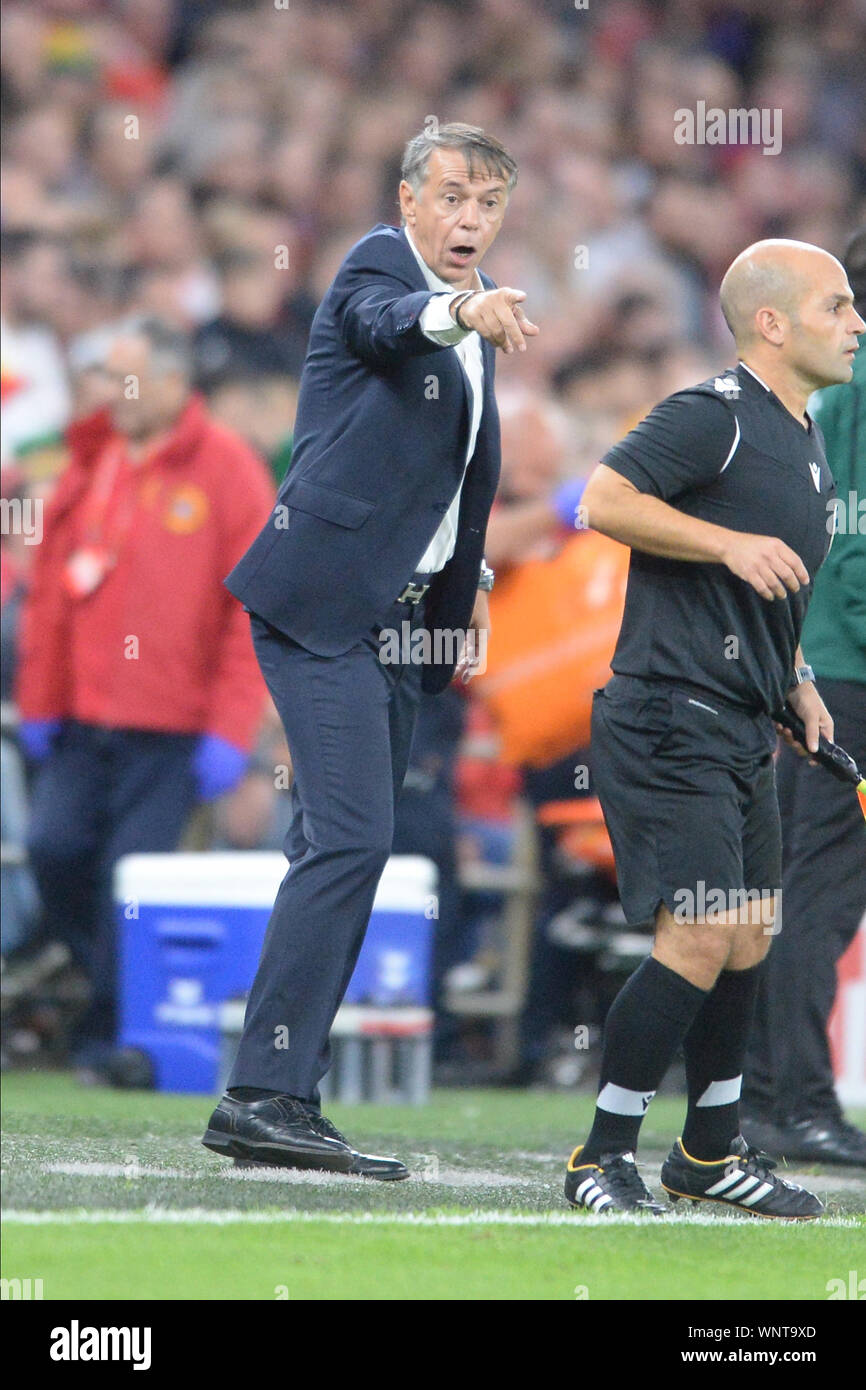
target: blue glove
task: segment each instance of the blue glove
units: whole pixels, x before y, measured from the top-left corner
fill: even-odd
[[[585,529],[585,525],[581,520],[578,510],[586,484],[586,478],[571,478],[564,482],[557,490],[552,499],[552,504],[563,525],[571,529]]]
[[[211,801],[231,790],[240,782],[248,763],[248,755],[217,735],[203,733],[196,744],[193,760],[193,769],[201,801]]]
[[[62,721],[58,719],[21,720],[18,729],[19,743],[27,758],[34,762],[42,762],[49,756],[52,742],[62,728]]]

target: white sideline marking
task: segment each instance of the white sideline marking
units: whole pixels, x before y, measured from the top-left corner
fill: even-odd
[[[191,1176],[178,1169],[167,1169],[139,1163],[132,1161],[125,1163],[72,1161],[40,1165],[43,1173],[74,1176],[130,1178],[150,1177],[183,1178]]]
[[[283,1212],[219,1211],[197,1208],[179,1210],[155,1207],[128,1211],[91,1211],[87,1210],[57,1211],[9,1210],[2,1217],[6,1224],[28,1226],[51,1225],[67,1226],[111,1224],[122,1225],[277,1225],[321,1223],[340,1226],[474,1227],[480,1226],[549,1227],[609,1227],[613,1225],[639,1225],[653,1230],[665,1225],[719,1226],[728,1225],[758,1229],[768,1224],[741,1216],[722,1214],[671,1215],[666,1219],[623,1213],[608,1215],[584,1215],[569,1212],[521,1213],[479,1210],[457,1214],[416,1212],[314,1212],[289,1209]],[[817,1224],[823,1227],[862,1228],[856,1217],[833,1216],[821,1219]],[[782,1221],[781,1225],[801,1225]]]
[[[69,1161],[40,1164],[40,1172],[75,1177],[103,1177],[130,1180],[140,1178],[165,1178],[174,1180],[197,1181],[217,1177],[227,1181],[342,1188],[347,1184],[367,1187],[369,1180],[357,1175],[335,1174],[320,1170],[300,1170],[272,1167],[237,1168],[224,1161],[214,1161],[201,1168],[186,1170],[137,1163],[133,1160],[126,1163],[86,1161]],[[410,1174],[409,1182],[412,1186],[464,1188],[470,1187],[517,1188],[538,1185],[535,1176],[516,1177],[478,1168],[459,1168],[443,1165],[433,1172],[427,1172],[419,1165]],[[793,1168],[785,1168],[785,1177],[807,1181],[816,1192],[862,1192],[862,1179],[838,1175],[801,1174]],[[538,1161],[562,1161],[562,1154],[543,1155],[527,1153],[515,1156]],[[425,1159],[426,1155],[412,1154],[411,1159]],[[5,1177],[9,1170],[8,1162],[0,1175]]]

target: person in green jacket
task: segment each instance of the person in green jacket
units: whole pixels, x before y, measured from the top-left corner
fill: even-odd
[[[749,1141],[788,1158],[866,1166],[866,1134],[846,1121],[835,1089],[827,1029],[837,990],[836,964],[866,919],[866,824],[852,792],[783,745],[777,762],[777,782],[783,828],[782,929],[767,958],[744,1076],[742,1129]],[[835,724],[835,740],[866,768],[866,334],[861,337],[851,383],[817,392],[809,410],[824,432],[827,459],[837,486],[834,540],[817,578],[800,643]],[[866,227],[851,240],[844,261],[859,314],[866,310]]]

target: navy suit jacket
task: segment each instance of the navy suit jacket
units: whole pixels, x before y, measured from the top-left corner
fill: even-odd
[[[429,340],[419,328],[419,317],[432,295],[402,230],[380,223],[350,250],[315,315],[301,379],[292,462],[269,521],[224,582],[244,605],[312,652],[329,657],[348,651],[385,613],[411,577],[451,503],[463,473],[471,414],[470,387],[456,353]],[[475,600],[487,524],[500,470],[499,424],[494,394],[495,349],[482,338],[484,374],[482,417],[462,490],[455,552],[427,593],[425,627],[466,630]],[[431,660],[422,674],[423,689],[436,693],[449,684],[458,652],[431,641]],[[489,277],[481,276],[485,288],[496,287]]]

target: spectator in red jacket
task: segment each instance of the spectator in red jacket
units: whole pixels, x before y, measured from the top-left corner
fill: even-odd
[[[99,1071],[110,1059],[115,1030],[115,935],[111,888],[112,866],[124,853],[175,849],[196,800],[211,800],[231,790],[242,778],[267,699],[252,647],[247,616],[221,581],[258,532],[273,503],[273,485],[264,464],[238,436],[209,418],[202,400],[190,390],[191,354],[186,337],[155,318],[121,329],[106,358],[109,405],[69,427],[71,460],[45,513],[44,532],[22,616],[16,689],[22,746],[36,768],[27,846],[51,933],[68,944],[89,978],[92,1000],[73,1037],[73,1054],[79,1066]]]

